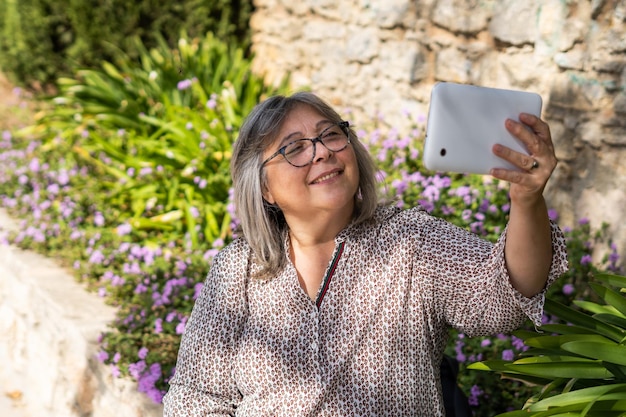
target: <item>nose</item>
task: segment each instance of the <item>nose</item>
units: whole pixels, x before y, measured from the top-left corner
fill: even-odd
[[[317,139],[314,143],[314,162],[324,161],[322,160],[328,159],[332,156],[334,152],[330,150],[323,144],[321,140]]]

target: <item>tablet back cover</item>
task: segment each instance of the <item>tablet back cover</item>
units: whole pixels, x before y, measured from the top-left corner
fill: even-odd
[[[432,87],[423,157],[424,166],[431,171],[488,174],[491,168],[519,169],[493,154],[492,148],[497,142],[520,152],[529,154],[524,145],[506,130],[504,123],[507,118],[519,121],[519,114],[523,112],[541,116],[542,99],[537,93],[441,82]]]

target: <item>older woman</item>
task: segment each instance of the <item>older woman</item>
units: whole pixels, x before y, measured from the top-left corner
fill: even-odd
[[[540,326],[545,288],[566,269],[565,244],[559,229],[549,221],[542,191],[556,164],[548,126],[537,117],[521,114],[521,123],[506,120],[506,128],[528,146],[531,157],[497,145],[493,153],[522,169],[518,171],[492,170],[492,176],[510,182],[511,207],[509,224],[495,245],[433,216],[418,207],[404,210],[378,203],[373,161],[346,121],[316,95],[303,92],[287,97],[272,97],[257,106],[247,118],[233,149],[232,172],[237,212],[241,223],[241,236],[221,251],[214,261],[201,295],[197,300],[181,344],[176,372],[164,401],[166,416],[236,415],[241,416],[443,416],[439,370],[449,325],[471,336],[512,331],[528,317]]]

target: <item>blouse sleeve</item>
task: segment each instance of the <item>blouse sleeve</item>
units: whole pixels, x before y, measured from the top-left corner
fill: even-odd
[[[241,398],[233,374],[233,363],[236,352],[236,346],[247,316],[246,286],[247,262],[249,258],[241,243],[235,242],[216,255],[200,295],[196,301],[180,344],[175,374],[170,383],[169,391],[164,398],[164,417],[220,416],[235,415],[235,409]]]
[[[551,222],[552,250],[552,261],[545,288],[540,293],[531,298],[525,297],[512,286],[505,263],[504,250],[507,232],[506,228],[495,244],[484,240],[476,235],[440,219],[428,216],[423,232],[418,258],[418,273],[427,280],[426,286],[430,288],[429,294],[434,298],[433,302],[443,314],[445,322],[470,336],[489,335],[508,332],[517,329],[527,317],[537,326],[541,326],[546,291],[555,280],[568,269],[565,240],[563,234],[555,223]]]

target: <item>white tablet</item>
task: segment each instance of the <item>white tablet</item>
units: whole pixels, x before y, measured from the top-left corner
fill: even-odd
[[[514,150],[528,154],[527,150],[521,142],[507,131],[504,125],[506,119],[519,120],[519,113],[528,113],[541,117],[542,98],[535,93],[444,82],[439,82],[432,89],[427,122],[427,128],[423,156],[424,166],[430,170],[446,172],[488,174],[491,169],[496,167],[510,169],[518,168],[493,154],[492,148],[497,142]]]

